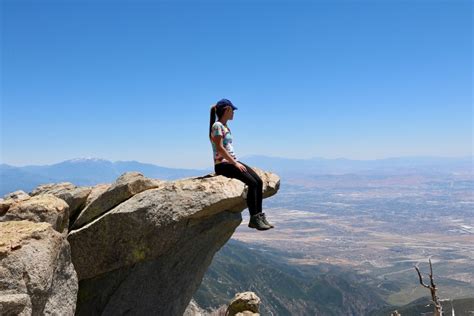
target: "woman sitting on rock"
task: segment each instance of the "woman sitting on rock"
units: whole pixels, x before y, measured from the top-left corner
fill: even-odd
[[[266,230],[274,227],[267,220],[262,210],[262,203],[263,183],[259,176],[248,166],[237,159],[233,149],[231,132],[226,122],[233,119],[234,111],[238,109],[228,99],[223,99],[211,108],[210,125],[209,137],[211,141],[214,157],[214,169],[216,174],[225,176],[231,178],[235,178],[243,182],[248,186],[247,203],[250,215],[250,219],[248,227],[260,230]],[[216,114],[218,119],[216,122]]]

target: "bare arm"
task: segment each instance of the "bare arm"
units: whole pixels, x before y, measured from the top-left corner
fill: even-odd
[[[216,147],[216,150],[228,161],[232,164],[237,166],[241,171],[246,172],[246,167],[241,164],[234,159],[223,146],[223,137],[218,135],[211,138]]]

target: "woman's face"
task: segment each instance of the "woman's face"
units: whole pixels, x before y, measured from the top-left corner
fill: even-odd
[[[225,111],[225,115],[227,116],[228,120],[232,120],[234,116],[234,112],[233,108],[229,106],[230,107],[227,107]]]

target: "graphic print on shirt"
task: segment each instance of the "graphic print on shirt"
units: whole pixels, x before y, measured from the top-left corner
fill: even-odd
[[[222,122],[217,121],[212,125],[211,132],[212,137],[219,136],[223,136],[223,146],[232,157],[236,160],[238,160],[234,152],[232,144],[232,136],[230,130],[221,123]],[[223,162],[230,162],[222,156],[217,150],[216,145],[211,141],[213,151],[214,159],[215,164]]]

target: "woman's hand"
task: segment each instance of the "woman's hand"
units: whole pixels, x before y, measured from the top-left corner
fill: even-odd
[[[239,170],[243,172],[247,172],[247,168],[239,162],[238,161],[235,165]]]

